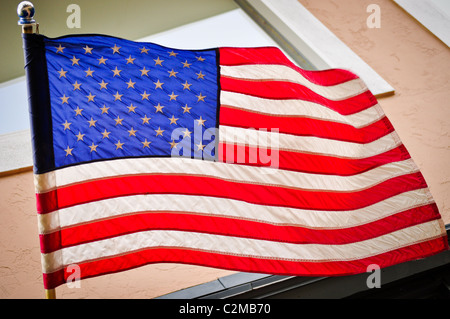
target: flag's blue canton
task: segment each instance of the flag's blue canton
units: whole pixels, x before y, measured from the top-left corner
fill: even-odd
[[[216,125],[218,92],[216,54],[215,50],[192,51],[171,49],[149,43],[137,42],[102,36],[78,36],[49,40],[45,42],[51,102],[55,165],[57,167],[94,160],[125,157],[146,156],[163,156],[178,155],[209,158],[214,155],[214,129]]]

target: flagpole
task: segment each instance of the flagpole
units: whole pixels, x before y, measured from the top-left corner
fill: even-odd
[[[22,1],[17,8],[17,13],[19,18],[18,25],[22,25],[22,33],[25,34],[39,33],[39,25],[34,19],[35,10],[34,6],[31,2],[27,1]],[[52,289],[45,289],[45,295],[46,299],[56,299],[56,292],[54,288]]]
[[[51,289],[45,289],[45,293],[46,299],[56,299],[56,292],[55,288]]]

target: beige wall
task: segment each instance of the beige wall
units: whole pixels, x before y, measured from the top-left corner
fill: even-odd
[[[401,9],[388,0],[299,0],[304,5],[342,40],[390,83],[397,90],[395,95],[378,99],[381,105],[394,125],[413,158],[422,170],[446,223],[450,223],[450,126],[450,109],[448,105],[450,86],[450,50]],[[0,219],[2,230],[0,234],[0,298],[43,298],[43,294],[37,226],[32,171],[0,177]],[[64,285],[57,288],[57,297],[62,298],[149,298],[215,279],[234,272],[187,265],[169,264],[155,264],[116,274],[81,281],[81,289],[70,289]],[[375,2],[381,6],[381,29],[368,29],[366,25],[366,5]]]

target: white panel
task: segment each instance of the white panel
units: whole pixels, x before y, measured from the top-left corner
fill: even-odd
[[[401,7],[416,19],[443,42],[450,47],[450,0],[393,0]]]
[[[247,15],[240,9],[236,9],[210,18],[184,25],[167,31],[145,37],[137,41],[151,42],[174,48],[183,49],[204,49],[227,46],[236,47],[271,46],[277,46],[277,44]]]
[[[26,167],[30,167],[33,165],[32,152],[30,130],[23,130],[1,135],[0,136],[0,173],[10,171],[21,169]]]
[[[28,109],[27,90],[25,76],[0,84],[0,135],[11,132],[27,129],[29,128],[29,120]]]

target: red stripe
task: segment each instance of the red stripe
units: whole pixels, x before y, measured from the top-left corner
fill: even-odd
[[[290,134],[304,136],[313,136],[357,143],[369,143],[394,131],[394,129],[389,120],[385,117],[365,127],[359,129],[347,124],[340,123],[323,120],[307,118],[263,114],[221,105],[220,112],[220,124],[225,125],[246,128],[262,129],[277,128],[280,133]]]
[[[276,64],[288,66],[299,72],[301,74],[307,79],[313,83],[325,86],[329,86],[338,84],[359,78],[355,74],[349,71],[340,69],[333,69],[317,71],[309,71],[300,68],[291,62],[278,48],[272,47],[262,47],[258,48],[220,48],[220,64],[232,66],[232,65],[255,64]]]
[[[264,273],[277,275],[312,276],[324,276],[349,275],[367,272],[368,265],[375,264],[382,268],[408,261],[427,257],[449,248],[446,237],[440,237],[435,239],[401,248],[374,256],[352,261],[304,262],[272,259],[252,258],[248,257],[174,248],[158,248],[141,250],[111,258],[107,258],[79,264],[81,279],[123,271],[154,263],[178,263],[198,265],[238,271]],[[72,273],[65,268],[55,272],[43,275],[45,289],[51,289],[63,284]]]
[[[304,190],[265,185],[248,184],[207,177],[187,175],[138,175],[96,180],[64,187],[45,193],[37,194],[37,207],[39,213],[47,213],[58,209],[108,198],[131,195],[144,194],[172,194],[201,195],[236,199],[258,204],[320,210],[347,210],[361,208],[395,195],[411,190],[427,187],[421,173],[419,172],[393,178],[367,189],[355,192],[333,192]]]
[[[279,81],[257,81],[243,80],[226,77],[221,77],[220,84],[222,90],[246,94],[248,95],[271,99],[298,99],[316,103],[327,107],[343,115],[353,114],[359,112],[377,104],[376,98],[368,90],[362,93],[344,100],[330,100],[316,93],[302,85],[296,83]]]
[[[370,157],[359,159],[350,159],[321,155],[272,149],[251,147],[224,143],[219,143],[218,148],[218,160],[222,162],[249,165],[271,167],[284,170],[289,170],[310,173],[338,175],[345,176],[358,174],[372,169],[379,166],[393,162],[401,161],[411,158],[404,145],[398,147],[384,153]]]
[[[136,232],[154,230],[170,230],[189,231],[221,235],[302,244],[345,244],[372,238],[421,223],[440,218],[436,204],[431,204],[420,207],[413,208],[373,222],[358,226],[338,229],[312,229],[295,226],[281,226],[241,219],[199,215],[187,212],[183,213],[163,212],[144,212],[101,220],[67,228],[45,235],[40,234],[42,253],[49,253],[59,249]]]

